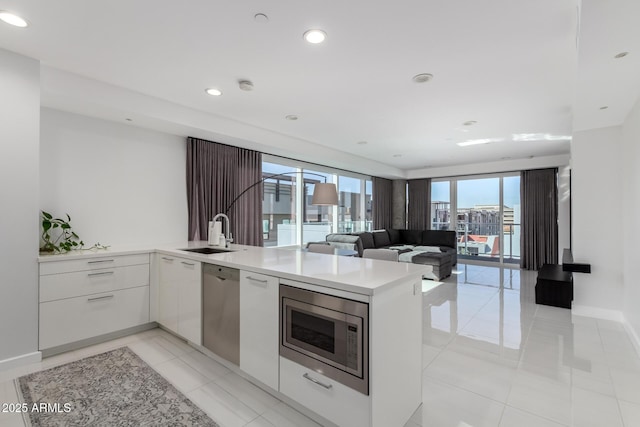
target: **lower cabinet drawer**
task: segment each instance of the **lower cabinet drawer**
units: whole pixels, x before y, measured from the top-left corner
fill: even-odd
[[[147,264],[129,266],[69,273],[48,275],[40,277],[40,302],[44,302],[73,297],[108,292],[116,290],[149,285],[149,265]]]
[[[370,426],[371,421],[371,410],[370,397],[352,389],[336,381],[287,359],[280,356],[280,392],[316,413],[326,418],[341,427],[361,427]],[[312,381],[319,381],[321,384]]]
[[[40,315],[39,322],[39,346],[40,350],[62,345],[143,324],[149,323],[149,286],[139,287],[92,295],[40,303],[39,308]]]

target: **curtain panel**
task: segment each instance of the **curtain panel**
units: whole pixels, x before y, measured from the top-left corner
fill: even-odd
[[[418,230],[425,230],[430,229],[431,204],[430,201],[431,197],[430,193],[431,185],[431,179],[429,178],[424,179],[408,180],[408,205],[407,220],[409,229]]]
[[[372,177],[372,209],[373,229],[388,229],[392,228],[393,218],[393,181],[387,179],[376,177]]]
[[[199,139],[187,137],[187,168],[188,240],[208,240],[208,222],[218,213],[225,213],[225,211],[239,194],[250,186],[262,180],[262,153],[255,151]],[[228,213],[234,243],[257,246],[263,246],[262,221],[262,184],[259,184],[240,197],[231,207]]]
[[[521,204],[522,208],[521,217],[522,226],[521,241],[521,268],[529,270],[537,270],[545,264],[558,264],[558,228],[557,219],[558,211],[557,168],[550,169],[529,170],[521,172]]]

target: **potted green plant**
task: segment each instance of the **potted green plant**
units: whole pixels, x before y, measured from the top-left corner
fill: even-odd
[[[61,218],[55,218],[49,213],[45,211],[41,211],[41,220],[42,232],[41,236],[43,244],[40,248],[40,253],[63,253],[78,249],[84,248],[84,243],[72,229],[70,224],[71,218],[66,213],[66,220]],[[104,249],[108,247],[97,243],[89,249]]]

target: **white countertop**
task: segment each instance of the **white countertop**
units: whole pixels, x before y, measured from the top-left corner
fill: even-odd
[[[51,255],[41,255],[38,262],[49,262],[65,260],[156,252],[187,258],[198,261],[260,273],[366,295],[374,295],[405,281],[411,278],[416,278],[427,272],[427,268],[421,265],[399,262],[393,262],[305,252],[293,249],[267,248],[232,244],[229,249],[233,252],[206,255],[178,250],[184,248],[208,247],[206,240],[194,242],[182,242],[144,247],[111,247],[107,249],[73,251],[65,254]]]

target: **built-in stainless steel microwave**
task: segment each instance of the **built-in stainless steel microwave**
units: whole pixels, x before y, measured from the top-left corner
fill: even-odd
[[[369,395],[368,356],[368,304],[361,302],[320,293],[284,285],[280,285],[281,332],[280,337],[280,355],[311,369],[365,394]]]

